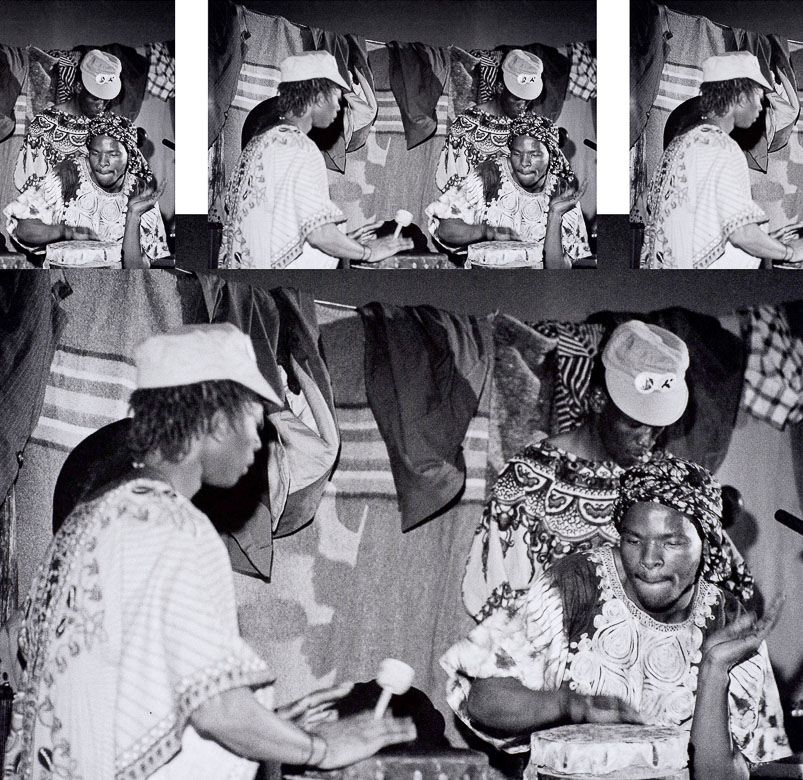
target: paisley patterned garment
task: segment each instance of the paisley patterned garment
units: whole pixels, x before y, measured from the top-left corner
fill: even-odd
[[[29,592],[19,643],[26,667],[14,703],[10,736],[6,748],[3,777],[24,780],[127,780],[208,777],[230,780],[252,778],[257,766],[196,733],[188,721],[195,708],[224,691],[272,683],[273,673],[239,636],[233,580],[224,544],[206,516],[164,482],[140,479],[127,482],[76,508],[54,538]]]
[[[509,156],[508,140],[510,133],[511,119],[506,116],[496,116],[474,106],[457,116],[452,124],[440,155],[436,171],[436,184],[441,192],[460,185],[472,170],[482,161],[500,155],[505,157]]]
[[[647,204],[649,219],[646,226],[640,263],[642,267],[654,269],[700,269],[712,267],[757,268],[760,260],[733,246],[727,239],[733,231],[748,224],[767,222],[768,218],[752,198],[748,165],[744,154],[738,144],[716,125],[703,124],[674,139],[666,149],[654,174],[649,189]]]
[[[619,537],[612,521],[614,504],[619,492],[619,477],[624,470],[612,461],[596,462],[582,459],[543,440],[529,446],[509,461],[497,479],[470,550],[463,582],[463,600],[469,612],[479,619],[512,593],[526,589],[534,577],[558,559],[571,553],[618,542]]]
[[[732,621],[741,609],[734,597],[706,581],[700,579],[686,621],[664,625],[646,614],[628,598],[618,574],[612,547],[601,547],[595,550],[566,557],[536,579],[526,593],[509,596],[465,639],[450,648],[440,661],[449,676],[447,687],[449,704],[463,721],[486,741],[511,752],[525,752],[529,747],[529,735],[498,739],[483,732],[470,723],[465,706],[473,678],[512,677],[533,690],[556,690],[564,685],[582,695],[614,695],[641,713],[648,725],[679,727],[690,731],[693,716],[702,643],[708,634]],[[764,642],[757,653],[731,669],[728,698],[730,730],[734,741],[747,760],[754,763],[778,759],[791,753],[783,726],[782,708]]]
[[[65,113],[52,106],[35,116],[31,122],[18,155],[14,176],[14,182],[17,189],[22,192],[41,183],[52,168],[64,159],[77,155],[86,156],[89,131],[90,118]]]

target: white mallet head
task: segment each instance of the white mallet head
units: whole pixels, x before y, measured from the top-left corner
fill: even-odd
[[[415,673],[413,668],[407,664],[396,659],[386,658],[381,662],[376,679],[382,690],[381,694],[374,711],[374,719],[382,719],[392,695],[400,695],[406,693],[412,685]]]
[[[396,229],[394,233],[394,238],[398,238],[402,228],[408,226],[412,223],[413,216],[411,212],[401,209],[396,212],[394,219],[396,221],[397,225]]]

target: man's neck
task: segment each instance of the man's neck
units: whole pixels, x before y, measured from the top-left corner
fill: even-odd
[[[724,116],[713,115],[707,118],[709,122],[716,125],[724,132],[728,135],[734,129],[735,123],[732,112],[730,111]]]
[[[202,469],[200,464],[191,452],[188,456],[178,462],[169,461],[159,453],[147,453],[143,459],[146,468],[159,478],[167,482],[178,492],[190,499],[198,492],[202,483]]]
[[[284,122],[294,126],[301,132],[306,135],[312,130],[312,120],[310,112],[306,112],[303,116],[291,115],[285,118]]]

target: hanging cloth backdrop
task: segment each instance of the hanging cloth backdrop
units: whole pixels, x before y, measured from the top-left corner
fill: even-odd
[[[668,42],[668,53],[662,69],[660,83],[641,137],[631,148],[631,169],[636,178],[631,177],[631,215],[636,221],[646,222],[646,189],[662,154],[664,126],[669,115],[679,104],[697,95],[702,81],[702,62],[708,57],[739,49],[751,50],[762,60],[762,49],[770,49],[769,37],[717,24],[704,17],[679,13],[666,6],[663,26],[672,34]],[[750,174],[752,196],[770,218],[769,228],[774,229],[803,216],[803,190],[800,186],[800,167],[803,163],[803,111],[788,134],[788,142],[780,148],[770,152],[766,161],[766,174],[751,167]],[[773,76],[779,91],[778,99],[789,97],[793,108],[803,100],[803,81],[794,78],[795,64],[803,54],[803,43],[789,40],[788,45],[792,71],[776,67],[777,76]],[[787,134],[783,131],[777,143]]]
[[[295,24],[282,17],[262,14],[243,8],[246,31],[246,49],[235,93],[222,132],[209,149],[210,181],[209,213],[212,220],[223,219],[220,183],[234,170],[241,147],[241,130],[248,112],[262,101],[277,94],[280,62],[284,57],[311,49],[328,48],[343,62],[343,41],[348,38],[352,53],[357,41],[365,45],[376,107],[376,119],[358,136],[363,145],[350,147],[343,163],[344,173],[334,171],[328,159],[330,196],[346,216],[349,230],[373,219],[391,219],[399,207],[412,211],[416,225],[425,226],[424,208],[440,195],[434,180],[438,160],[452,117],[477,101],[480,78],[480,60],[455,46],[441,49],[432,73],[440,73],[445,66],[445,86],[434,107],[430,137],[409,149],[402,114],[391,86],[390,48],[384,43],[363,40],[354,36],[342,36]],[[586,138],[595,142],[595,60],[588,45],[567,46],[560,51],[572,60],[571,89],[567,89],[556,124],[566,128],[570,140],[565,151],[578,178],[589,183],[581,205],[588,220],[596,216],[596,153],[582,143]],[[353,65],[349,71],[361,94],[371,97],[363,73]],[[365,120],[364,107],[351,122],[356,132]],[[331,44],[336,38],[340,49]]]

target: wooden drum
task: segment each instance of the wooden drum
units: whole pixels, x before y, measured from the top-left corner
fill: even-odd
[[[688,780],[688,733],[674,728],[625,724],[582,724],[554,728],[533,734],[531,740],[531,758],[525,773],[526,780]]]

